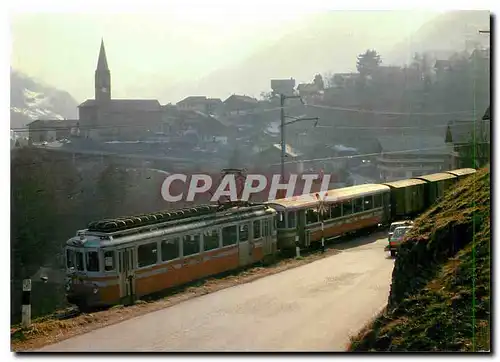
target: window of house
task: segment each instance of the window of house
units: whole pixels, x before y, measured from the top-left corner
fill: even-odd
[[[371,210],[373,207],[373,196],[367,196],[363,198],[364,208],[364,210]]]
[[[168,239],[162,240],[161,245],[161,249],[162,261],[167,261],[175,259],[180,257],[180,239],[178,238],[174,238],[172,239]]]
[[[86,267],[87,271],[94,272],[98,272],[99,270],[99,261],[98,252],[96,251],[87,251],[86,254]]]
[[[76,265],[76,269],[79,271],[84,271],[84,267],[83,254],[82,252],[75,252]]]
[[[253,237],[254,239],[258,239],[261,238],[261,220],[257,220],[253,222]]]
[[[363,198],[358,198],[353,200],[354,213],[359,213],[363,211]]]
[[[196,234],[192,235],[185,235],[183,239],[183,254],[184,256],[188,256],[196,254],[200,252],[200,236],[199,234]]]
[[[332,219],[341,217],[342,215],[342,208],[341,204],[332,204],[330,208],[331,217]]]
[[[342,212],[344,216],[352,214],[353,210],[352,203],[351,201],[347,201],[342,203]]]
[[[222,234],[223,246],[227,246],[236,244],[237,242],[237,227],[238,226],[234,225],[232,226],[224,227],[222,230]]]
[[[158,246],[156,242],[152,243],[145,244],[138,246],[137,252],[138,254],[138,266],[139,268],[148,266],[153,265],[157,263],[157,258]]]
[[[318,213],[315,211],[317,210],[309,209],[306,212],[306,223],[309,224],[315,223],[319,221]]]
[[[204,250],[206,251],[213,250],[219,248],[219,235],[220,235],[218,230],[214,229],[215,230],[209,230],[204,232],[203,236]]]
[[[115,253],[113,250],[109,250],[104,252],[104,270],[107,271],[111,271],[115,270]]]

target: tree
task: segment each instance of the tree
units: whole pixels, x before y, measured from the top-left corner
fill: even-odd
[[[374,50],[367,50],[365,53],[361,54],[357,57],[357,69],[360,74],[364,77],[372,74],[375,69],[379,66],[381,62],[381,58],[379,54]]]
[[[120,168],[112,163],[106,167],[101,174],[97,182],[98,199],[97,202],[98,208],[104,213],[105,217],[113,217],[122,215],[123,211],[120,206],[125,198],[127,193],[128,183],[128,173],[122,168]]]
[[[323,76],[322,78],[321,74],[317,74],[314,78],[313,84],[314,83],[316,85],[319,90],[324,90],[325,86],[324,85]]]

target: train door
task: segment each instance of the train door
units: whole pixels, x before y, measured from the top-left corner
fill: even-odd
[[[132,302],[135,298],[135,248],[126,248],[118,250],[119,269],[120,289],[120,300],[126,303]]]
[[[299,238],[299,245],[305,245],[306,247],[309,246],[310,242],[308,239],[306,243],[306,235],[305,231],[306,227],[306,219],[305,210],[298,210],[297,213],[298,220],[297,221],[297,234]]]
[[[239,250],[239,265],[244,266],[252,263],[253,259],[253,242],[251,246],[250,240],[249,226],[249,222],[238,225],[238,236],[239,242],[238,246]]]

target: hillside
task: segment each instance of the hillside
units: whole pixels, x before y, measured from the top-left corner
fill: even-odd
[[[407,38],[398,37],[396,24],[399,16],[397,12],[387,12],[379,15],[374,12],[359,12],[356,16],[336,11],[317,14],[309,17],[303,22],[298,24],[287,34],[270,46],[262,48],[245,59],[230,66],[219,69],[199,80],[186,84],[186,88],[197,94],[216,94],[229,96],[229,92],[245,93],[256,96],[270,88],[270,79],[293,77],[297,82],[312,81],[315,74],[319,73],[356,71],[356,56],[370,48],[374,48],[381,54],[383,63],[403,65],[417,52],[425,50],[450,51],[460,51],[464,50],[466,40],[480,41],[484,44],[489,44],[489,36],[476,33],[480,29],[489,28],[489,11],[455,11],[439,15],[426,22]],[[353,25],[362,23],[367,24],[377,24],[370,28]]]
[[[11,98],[10,109],[11,118],[10,125],[11,128],[20,128],[37,119],[73,119],[77,117],[77,103],[69,93],[54,88],[50,86],[41,84],[29,77],[17,71],[11,69],[10,78],[10,100]]]
[[[487,351],[491,349],[490,342],[490,176],[489,169],[484,169],[464,180],[441,201],[416,220],[415,227],[408,235],[408,240],[403,245],[395,263],[388,305],[385,311],[352,340],[349,351]]]
[[[388,62],[395,64],[408,64],[416,52],[420,53],[427,52],[436,52],[444,56],[455,51],[462,51],[466,46],[473,47],[475,43],[485,47],[490,47],[490,37],[485,34],[480,34],[479,30],[490,30],[490,13],[487,11],[452,11],[438,16],[434,19],[426,23],[417,31],[409,37],[396,45],[385,57]]]

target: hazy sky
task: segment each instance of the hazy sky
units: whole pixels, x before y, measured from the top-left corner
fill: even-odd
[[[68,91],[79,101],[94,97],[93,79],[101,37],[104,38],[112,79],[112,96],[118,98],[157,98],[164,102],[177,102],[182,95],[167,91],[175,84],[196,84],[197,80],[218,69],[230,66],[246,58],[259,49],[275,42],[287,33],[303,26],[304,34],[309,31],[306,25],[309,14],[285,12],[246,11],[238,13],[231,11],[193,9],[188,12],[183,11],[157,14],[64,14],[58,13],[20,14],[11,17],[12,53],[12,67],[52,85]],[[437,13],[409,11],[371,16],[369,21],[358,13],[346,11],[341,20],[345,26],[363,32],[369,32],[376,43],[377,36],[386,46],[395,43],[417,29]],[[238,85],[234,85],[232,92],[238,92]],[[206,94],[210,96],[223,96],[220,94]],[[329,69],[319,69],[314,71],[323,72]],[[373,43],[375,49],[381,44]]]

